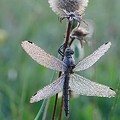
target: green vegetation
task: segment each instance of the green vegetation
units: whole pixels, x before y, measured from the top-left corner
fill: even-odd
[[[57,50],[62,43],[64,38],[64,34],[66,25],[66,22],[60,23],[56,14],[52,12],[47,0],[0,0],[0,120],[33,120],[36,116],[43,102],[43,101],[38,102],[30,105],[29,100],[33,93],[42,88],[50,83],[52,76],[53,71],[43,67],[39,65],[28,56],[21,46],[21,40],[30,40],[45,50],[49,53],[57,56]],[[91,69],[87,70],[82,74],[86,77],[92,80],[92,79],[98,82],[112,87],[117,93],[116,98],[104,98],[92,97],[80,96],[76,98],[70,98],[70,120],[119,120],[120,116],[120,97],[119,99],[120,91],[120,40],[120,33],[119,35],[120,27],[120,0],[90,0],[89,5],[86,10],[84,18],[93,20],[95,29],[94,35],[92,39],[93,43],[93,48],[90,48],[88,52],[85,56],[87,56],[90,51],[94,50],[105,42],[110,41],[112,42],[112,46],[105,56],[104,56]],[[47,120],[51,119],[54,102],[55,97],[51,97],[49,105],[47,115]],[[59,103],[57,107],[56,117],[57,119],[60,105]],[[62,120],[65,120],[64,112]],[[86,51],[88,50],[87,45],[85,45]],[[38,119],[41,120],[42,116]],[[57,102],[60,103],[60,100]],[[53,78],[56,79],[56,77]]]

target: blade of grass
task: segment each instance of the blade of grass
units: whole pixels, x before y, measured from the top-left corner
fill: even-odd
[[[50,99],[48,99],[46,103],[46,104],[43,115],[42,120],[46,120],[47,113],[49,104],[50,103]]]
[[[44,108],[46,104],[46,101],[48,100],[44,99],[42,104],[40,108],[38,113],[37,114],[34,120],[38,120],[40,116],[41,115]]]
[[[34,120],[38,120],[41,115],[43,110],[45,107],[47,103],[47,102],[46,98],[44,101],[43,99],[43,102],[36,116]],[[54,70],[50,81],[51,82],[52,82],[55,75],[56,70],[55,72]],[[44,112],[48,113],[45,111],[44,111]],[[43,114],[44,114],[44,113],[43,112]]]
[[[107,120],[112,120],[113,116],[115,112],[116,106],[117,108],[118,101],[120,97],[120,78],[119,76],[118,86],[116,92],[116,96],[112,106],[111,111],[109,115],[109,119]]]

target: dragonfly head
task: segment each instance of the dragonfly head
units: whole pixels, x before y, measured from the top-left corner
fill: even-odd
[[[69,47],[70,48],[66,48],[65,52],[65,56],[70,56],[74,54],[74,51]]]

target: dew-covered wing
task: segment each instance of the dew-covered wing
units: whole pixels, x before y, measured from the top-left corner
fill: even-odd
[[[117,94],[112,90],[112,88],[106,86],[95,82],[89,80],[83,77],[76,74],[71,74],[70,83],[70,89],[76,93],[81,95],[90,96],[106,97],[113,97]]]
[[[95,62],[97,62],[99,58],[105,54],[105,52],[107,52],[111,45],[111,42],[108,42],[106,43],[101,46],[95,51],[90,55],[79,62],[78,63],[74,69],[74,71],[78,71],[87,69],[92,66]]]
[[[65,67],[65,64],[61,61],[53,56],[47,53],[42,49],[33,43],[29,41],[23,41],[21,45],[22,45],[23,48],[32,58],[34,60],[38,63],[48,68],[59,71],[63,71],[62,66],[64,65]]]
[[[44,87],[44,88],[40,90],[31,97],[30,102],[31,103],[37,102],[43,99],[46,99],[56,94],[57,93],[61,92],[63,88],[64,80],[64,75],[63,75],[60,77],[55,81],[49,85]]]

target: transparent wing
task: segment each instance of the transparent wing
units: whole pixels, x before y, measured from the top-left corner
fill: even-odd
[[[56,94],[57,93],[61,92],[63,88],[64,80],[64,75],[63,75],[60,77],[55,81],[49,85],[40,90],[31,97],[30,102],[31,103],[40,101],[40,100],[48,98]]]
[[[100,84],[89,80],[76,74],[71,74],[70,83],[70,89],[78,94],[82,95],[91,96],[106,97],[114,97],[116,94],[112,89],[104,85],[102,85]]]
[[[74,71],[78,71],[87,69],[92,66],[95,62],[97,62],[99,58],[105,54],[105,52],[107,52],[111,45],[111,42],[108,42],[106,43],[101,46],[95,51],[90,55],[84,59],[79,62],[78,63],[74,69]]]
[[[48,68],[59,71],[63,71],[62,66],[64,65],[65,67],[65,64],[63,62],[51,55],[46,53],[44,50],[37,46],[33,43],[29,41],[23,41],[21,45],[22,45],[23,48],[32,58],[34,60],[38,63]]]

